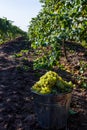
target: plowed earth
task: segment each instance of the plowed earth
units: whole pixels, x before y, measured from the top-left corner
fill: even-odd
[[[17,58],[14,57],[15,53],[19,53],[21,50],[26,49],[30,49],[29,45],[25,40],[21,39],[15,39],[17,40],[13,41],[0,45],[0,130],[43,130],[38,123],[37,120],[36,116],[34,112],[34,108],[32,100],[32,95],[30,91],[30,87],[34,84],[45,71],[43,70],[37,71],[33,70],[32,63],[33,65],[33,58],[31,49],[28,53],[29,54],[25,54],[21,57]],[[68,129],[71,130],[87,130],[87,90],[81,90],[78,84],[77,90],[76,88],[73,92],[71,105],[71,109],[75,111],[77,113],[71,114],[69,115],[68,122]],[[78,68],[78,63],[77,65],[78,60],[82,60],[86,62],[84,63],[87,64],[87,56],[84,56],[84,49],[77,45],[76,48],[73,44],[72,46],[68,44],[68,48],[69,47],[76,49],[77,51],[72,54],[68,52],[68,57],[71,62],[70,63],[71,68],[72,70],[72,66],[75,70],[77,66]],[[58,70],[61,76],[68,79],[72,79],[74,83],[72,73],[59,70]],[[28,70],[27,70],[23,68],[24,64],[28,66]],[[27,60],[29,61],[23,62],[23,59],[26,55]],[[84,74],[87,78],[87,69],[84,73]],[[61,62],[63,63],[64,59],[62,57]],[[64,63],[66,65],[67,67],[67,63]]]

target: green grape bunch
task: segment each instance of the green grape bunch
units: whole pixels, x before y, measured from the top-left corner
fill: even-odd
[[[61,78],[63,77],[60,77],[57,73],[52,71],[48,71],[48,72],[41,77],[40,77],[39,81],[38,81],[32,86],[31,90],[37,93],[42,94],[56,94],[66,92],[70,92],[73,88],[74,86],[71,81],[69,82],[66,81]]]

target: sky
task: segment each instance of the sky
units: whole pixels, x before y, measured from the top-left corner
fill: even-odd
[[[22,30],[27,31],[28,29],[29,23],[31,19],[31,18],[36,17],[36,16],[39,12],[41,9],[41,2],[40,4],[39,0],[0,0],[0,18],[6,17],[7,19],[13,21],[13,24],[16,25],[22,29]]]

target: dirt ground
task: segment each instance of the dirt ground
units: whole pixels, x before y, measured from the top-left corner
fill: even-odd
[[[34,108],[32,100],[32,94],[30,91],[31,86],[39,79],[39,77],[45,71],[37,71],[33,70],[32,63],[32,57],[29,52],[27,56],[28,60],[25,64],[29,67],[28,70],[23,69],[23,64],[21,58],[22,57],[16,58],[15,59],[14,54],[20,52],[20,50],[28,48],[26,41],[18,39],[17,40],[7,43],[3,45],[0,45],[0,130],[43,130],[38,123],[36,116],[34,112]],[[68,130],[87,130],[87,90],[83,90],[79,88],[78,88],[73,91],[71,105],[70,104],[71,109],[75,111],[77,113],[71,114],[69,115],[68,122]],[[70,60],[72,60],[72,62],[71,66],[76,66],[75,59],[82,58],[84,58],[85,61],[87,61],[87,57],[85,58],[82,56],[81,58],[81,54],[83,54],[82,49],[80,51],[78,47],[78,50],[77,55],[72,55],[74,56],[69,55]],[[71,78],[71,74],[67,72],[67,74],[59,70],[58,70],[62,76],[66,76],[69,78]]]

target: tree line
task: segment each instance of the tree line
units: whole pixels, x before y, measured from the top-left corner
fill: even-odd
[[[8,18],[0,18],[0,43],[10,40],[15,39],[17,37],[21,36],[25,36],[26,34],[26,32],[25,32],[18,27],[12,24],[14,23],[12,21],[7,19]]]

